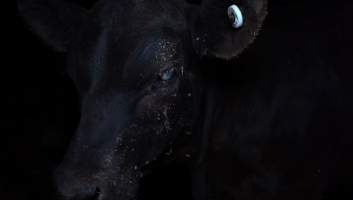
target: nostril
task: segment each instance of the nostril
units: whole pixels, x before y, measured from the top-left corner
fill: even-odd
[[[89,200],[98,200],[98,199],[101,194],[101,190],[97,187],[92,198],[92,199]]]

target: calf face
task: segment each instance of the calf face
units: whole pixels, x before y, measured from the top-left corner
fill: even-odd
[[[68,71],[75,83],[81,98],[81,120],[64,160],[56,172],[56,181],[59,193],[66,199],[84,199],[96,196],[102,199],[130,199],[135,197],[138,182],[143,172],[142,168],[158,157],[178,135],[191,129],[192,121],[192,102],[197,104],[198,98],[192,95],[197,76],[194,72],[199,59],[205,56],[229,59],[237,55],[254,39],[265,16],[266,2],[261,0],[236,2],[242,11],[246,21],[241,29],[235,31],[227,16],[227,9],[234,1],[205,1],[195,4],[179,1],[104,1],[99,3],[89,12],[60,1],[33,0],[35,1],[20,1],[19,5],[20,11],[36,33],[49,45],[59,51],[66,52],[68,57]]]
[[[137,11],[125,14],[130,17],[119,19],[110,26],[99,28],[100,25],[90,25],[88,35],[83,40],[78,40],[71,50],[70,71],[80,90],[82,98],[82,112],[79,126],[66,158],[57,171],[57,182],[60,193],[69,198],[77,196],[88,196],[98,191],[102,198],[130,199],[134,196],[138,181],[142,173],[142,168],[157,157],[161,152],[169,146],[178,133],[184,132],[190,122],[187,117],[190,99],[188,84],[189,76],[185,71],[185,60],[180,36],[177,28],[165,26],[166,21],[160,19],[163,15],[154,17],[141,15],[138,13],[151,12],[145,8],[129,8]],[[83,47],[88,41],[93,41],[87,47]],[[142,25],[144,18],[150,22]]]

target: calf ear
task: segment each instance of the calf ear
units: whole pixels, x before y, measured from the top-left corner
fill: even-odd
[[[68,46],[77,32],[79,28],[82,24],[86,17],[86,12],[81,8],[77,6],[64,1],[65,0],[18,0],[18,9],[19,13],[30,27],[34,33],[40,37],[43,41],[57,51],[64,52],[66,51]]]
[[[260,29],[267,12],[267,0],[202,0],[199,5],[193,4],[187,7],[186,12],[186,19],[191,37],[192,44],[196,52],[201,56],[208,56],[226,59],[230,59],[236,56],[246,48],[256,37]],[[242,26],[236,28],[232,25],[233,21],[228,15],[228,8],[233,5],[237,5],[234,7],[238,8],[244,18]]]

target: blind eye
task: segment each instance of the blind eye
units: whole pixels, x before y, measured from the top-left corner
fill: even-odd
[[[176,73],[176,70],[173,68],[169,68],[171,69],[168,69],[164,71],[160,74],[160,79],[163,81],[168,81],[173,79]]]

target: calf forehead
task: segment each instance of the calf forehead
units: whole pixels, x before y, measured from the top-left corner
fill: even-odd
[[[177,64],[181,64],[182,53],[180,46],[180,40],[171,34],[162,31],[157,33],[156,32],[150,33],[146,32],[144,36],[136,37],[130,34],[123,34],[117,39],[115,39],[115,35],[111,32],[103,31],[99,37],[91,52],[91,55],[88,55],[90,61],[87,65],[91,66],[92,81],[97,87],[101,87],[104,85],[109,85],[109,87],[119,86],[124,86],[128,87],[132,86],[136,86],[137,83],[142,82],[157,74],[166,67],[170,67]],[[161,27],[155,27],[156,30]]]
[[[180,51],[177,55],[178,45],[178,39],[165,36],[157,34],[143,39],[138,43],[133,51],[129,55],[123,67],[123,75],[122,79],[129,82],[135,82],[142,81],[145,79],[158,73],[165,68],[180,63]]]
[[[100,22],[104,27],[111,26],[118,32],[121,32],[135,30],[144,30],[148,27],[152,26],[159,23],[164,23],[176,28],[181,28],[184,24],[184,12],[185,2],[178,0],[171,0],[167,1],[163,0],[124,0],[120,1],[108,0],[104,4],[99,11],[96,16]],[[130,32],[130,34],[138,33],[140,32]]]
[[[112,1],[106,4],[93,16],[93,20],[85,27],[77,41],[71,54],[71,66],[69,70],[78,85],[82,85],[80,90],[84,91],[104,88],[104,90],[122,86],[122,81],[129,85],[129,80],[133,82],[138,78],[136,75],[158,71],[158,68],[165,66],[169,61],[168,56],[174,55],[176,51],[176,43],[179,43],[184,28],[181,10],[177,8],[182,6],[178,4],[170,5],[174,2],[164,2],[156,4],[152,1],[142,1],[138,4],[132,3],[121,3],[125,1]],[[163,60],[166,64],[161,64]]]

